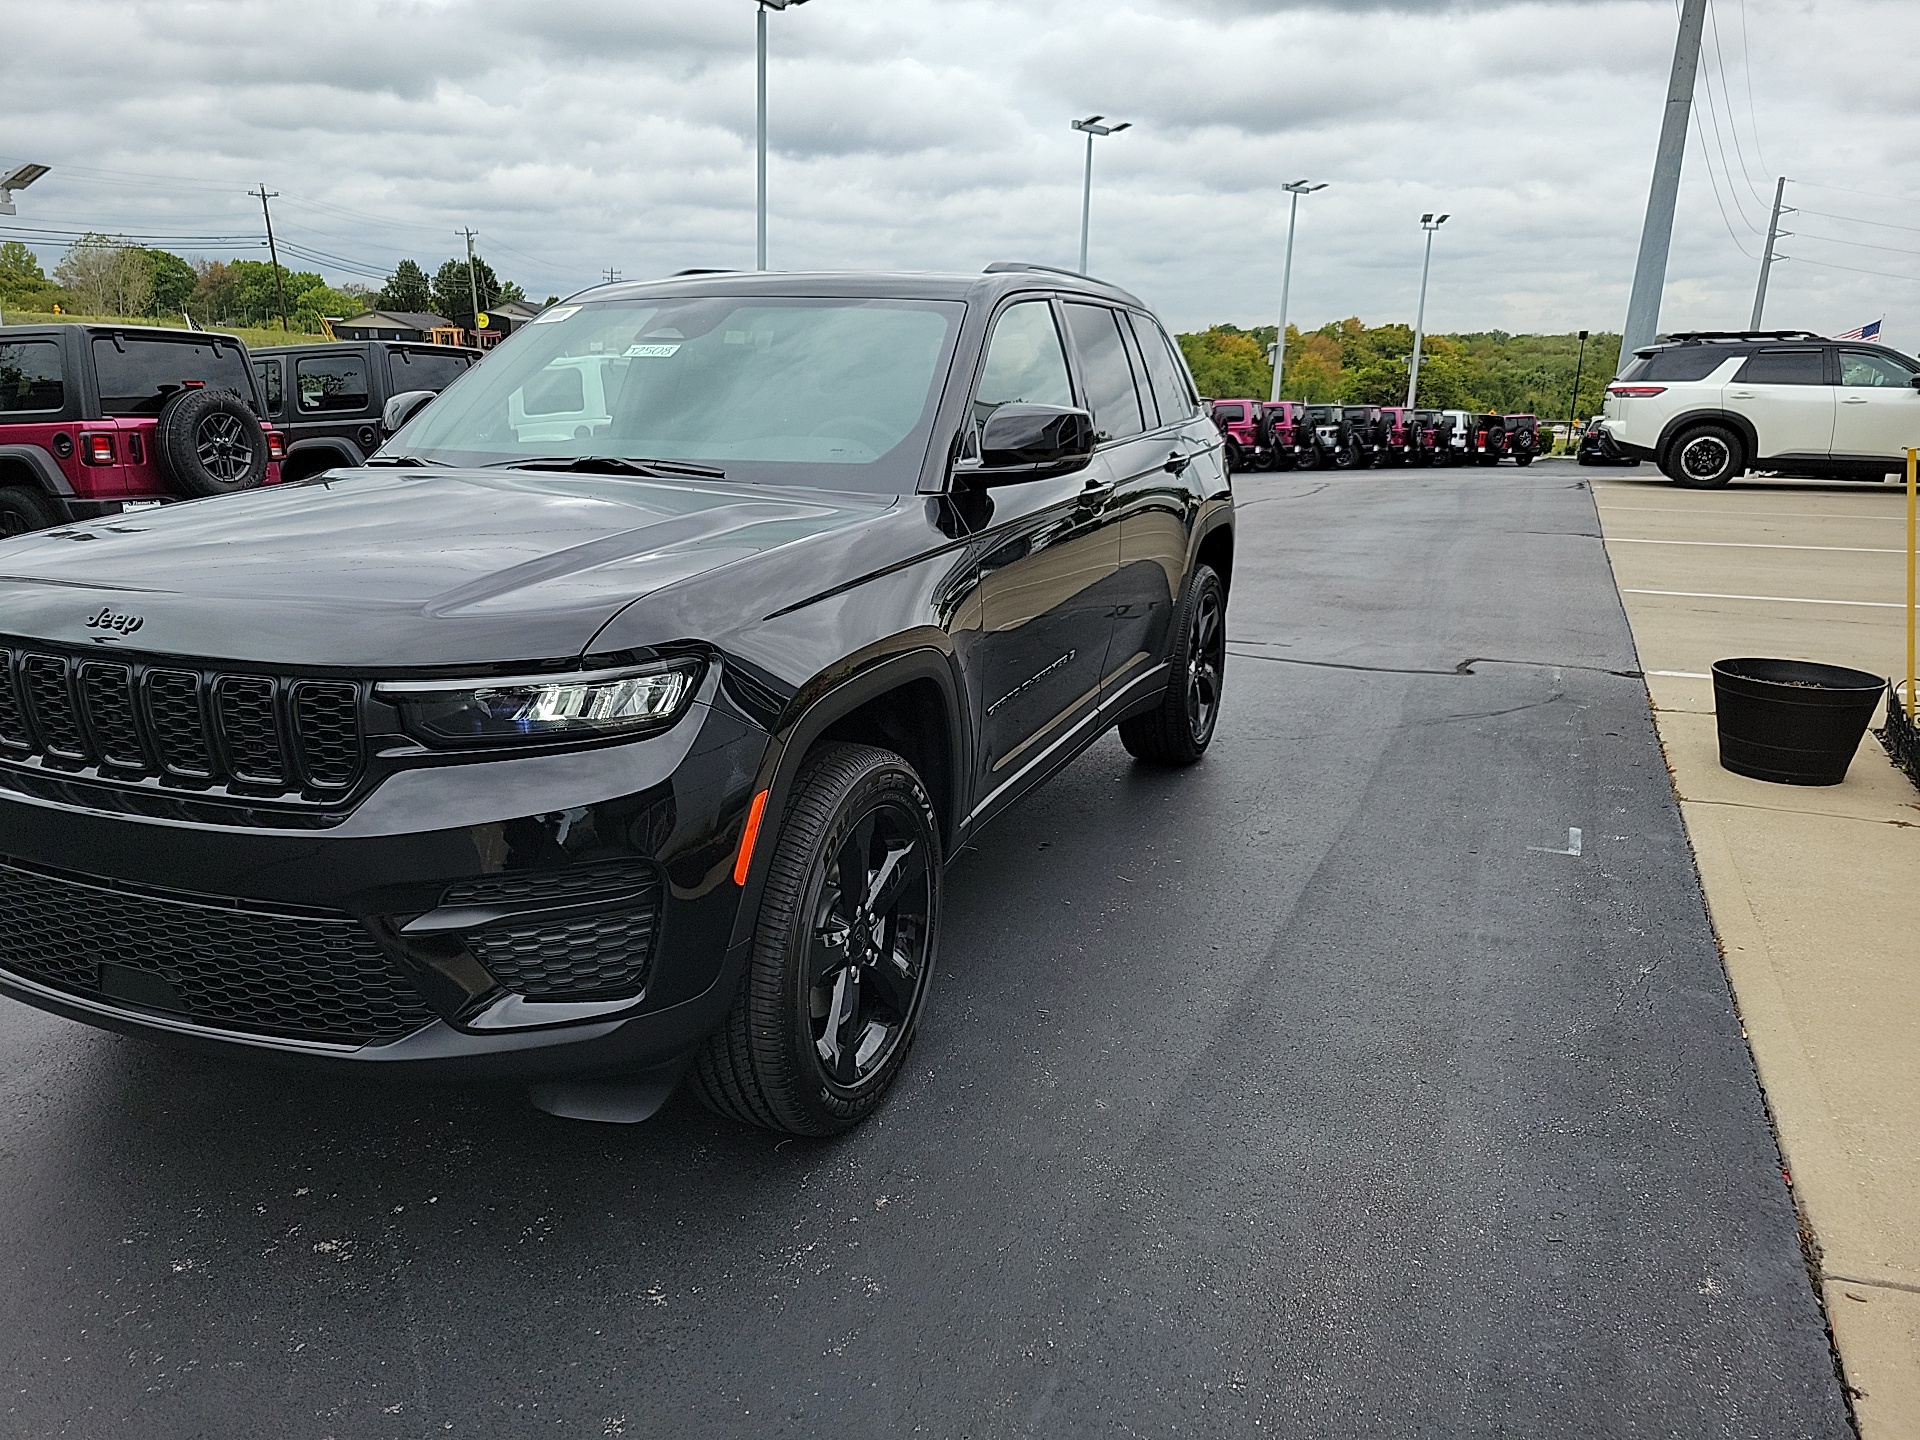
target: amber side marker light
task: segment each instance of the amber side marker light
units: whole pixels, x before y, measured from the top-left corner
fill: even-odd
[[[736,886],[744,886],[748,877],[753,853],[769,796],[769,791],[763,789],[752,800],[743,833],[733,873],[733,879]]]

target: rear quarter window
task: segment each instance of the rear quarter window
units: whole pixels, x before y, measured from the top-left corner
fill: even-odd
[[[54,341],[19,341],[0,344],[0,414],[14,415],[61,410],[66,404],[60,345]]]
[[[295,388],[298,409],[301,414],[354,413],[365,410],[370,402],[366,363],[362,354],[299,357],[295,363]]]
[[[390,372],[394,393],[412,390],[441,391],[470,367],[472,357],[460,354],[437,354],[420,350],[398,350],[390,353]]]
[[[169,397],[190,382],[230,390],[257,411],[253,379],[243,350],[234,342],[219,343],[211,339],[163,339],[120,335],[94,337],[92,351],[104,413],[109,416],[156,415]]]
[[[1690,382],[1704,380],[1729,361],[1743,352],[1713,345],[1688,345],[1658,351],[1638,364],[1631,374],[1621,378],[1642,381]]]

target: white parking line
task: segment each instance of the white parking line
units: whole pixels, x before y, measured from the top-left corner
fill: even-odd
[[[1905,554],[1903,549],[1887,547],[1849,547],[1749,542],[1722,542],[1621,537],[1605,537],[1608,544],[1646,544],[1713,547],[1718,548],[1753,548],[1851,553]]]
[[[1687,598],[1785,603],[1796,603],[1875,608],[1905,608],[1904,602],[1871,602],[1812,598],[1712,593],[1708,592],[1682,592],[1648,589],[1622,589],[1620,593]]]
[[[1649,676],[1676,678],[1711,679],[1710,673],[1702,672],[1686,672],[1674,670],[1655,670],[1646,672]]]
[[[1834,520],[1879,520],[1891,523],[1904,523],[1904,516],[1899,514],[1812,512],[1783,512],[1744,510],[1731,506],[1719,509],[1673,506],[1651,506],[1647,507],[1607,504],[1602,507],[1607,511],[1629,511],[1664,514],[1693,514],[1710,515],[1722,518],[1771,517]]]

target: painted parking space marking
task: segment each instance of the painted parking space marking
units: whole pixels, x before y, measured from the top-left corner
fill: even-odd
[[[1906,608],[1902,602],[1880,602],[1813,598],[1713,593],[1709,592],[1684,592],[1650,589],[1622,589],[1621,593],[1682,598],[1699,598],[1724,600],[1807,604],[1872,608]]]
[[[1905,554],[1903,549],[1888,547],[1849,547],[1750,542],[1727,542],[1620,537],[1605,537],[1608,544],[1639,544],[1721,548],[1751,548],[1777,550],[1815,551],[1845,553]]]

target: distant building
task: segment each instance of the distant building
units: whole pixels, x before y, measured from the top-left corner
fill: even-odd
[[[479,328],[479,343],[489,348],[533,320],[546,307],[524,299],[497,302],[481,314]]]
[[[334,335],[343,340],[367,340],[432,341],[434,331],[449,329],[450,321],[431,313],[371,311],[336,323],[331,326]]]

